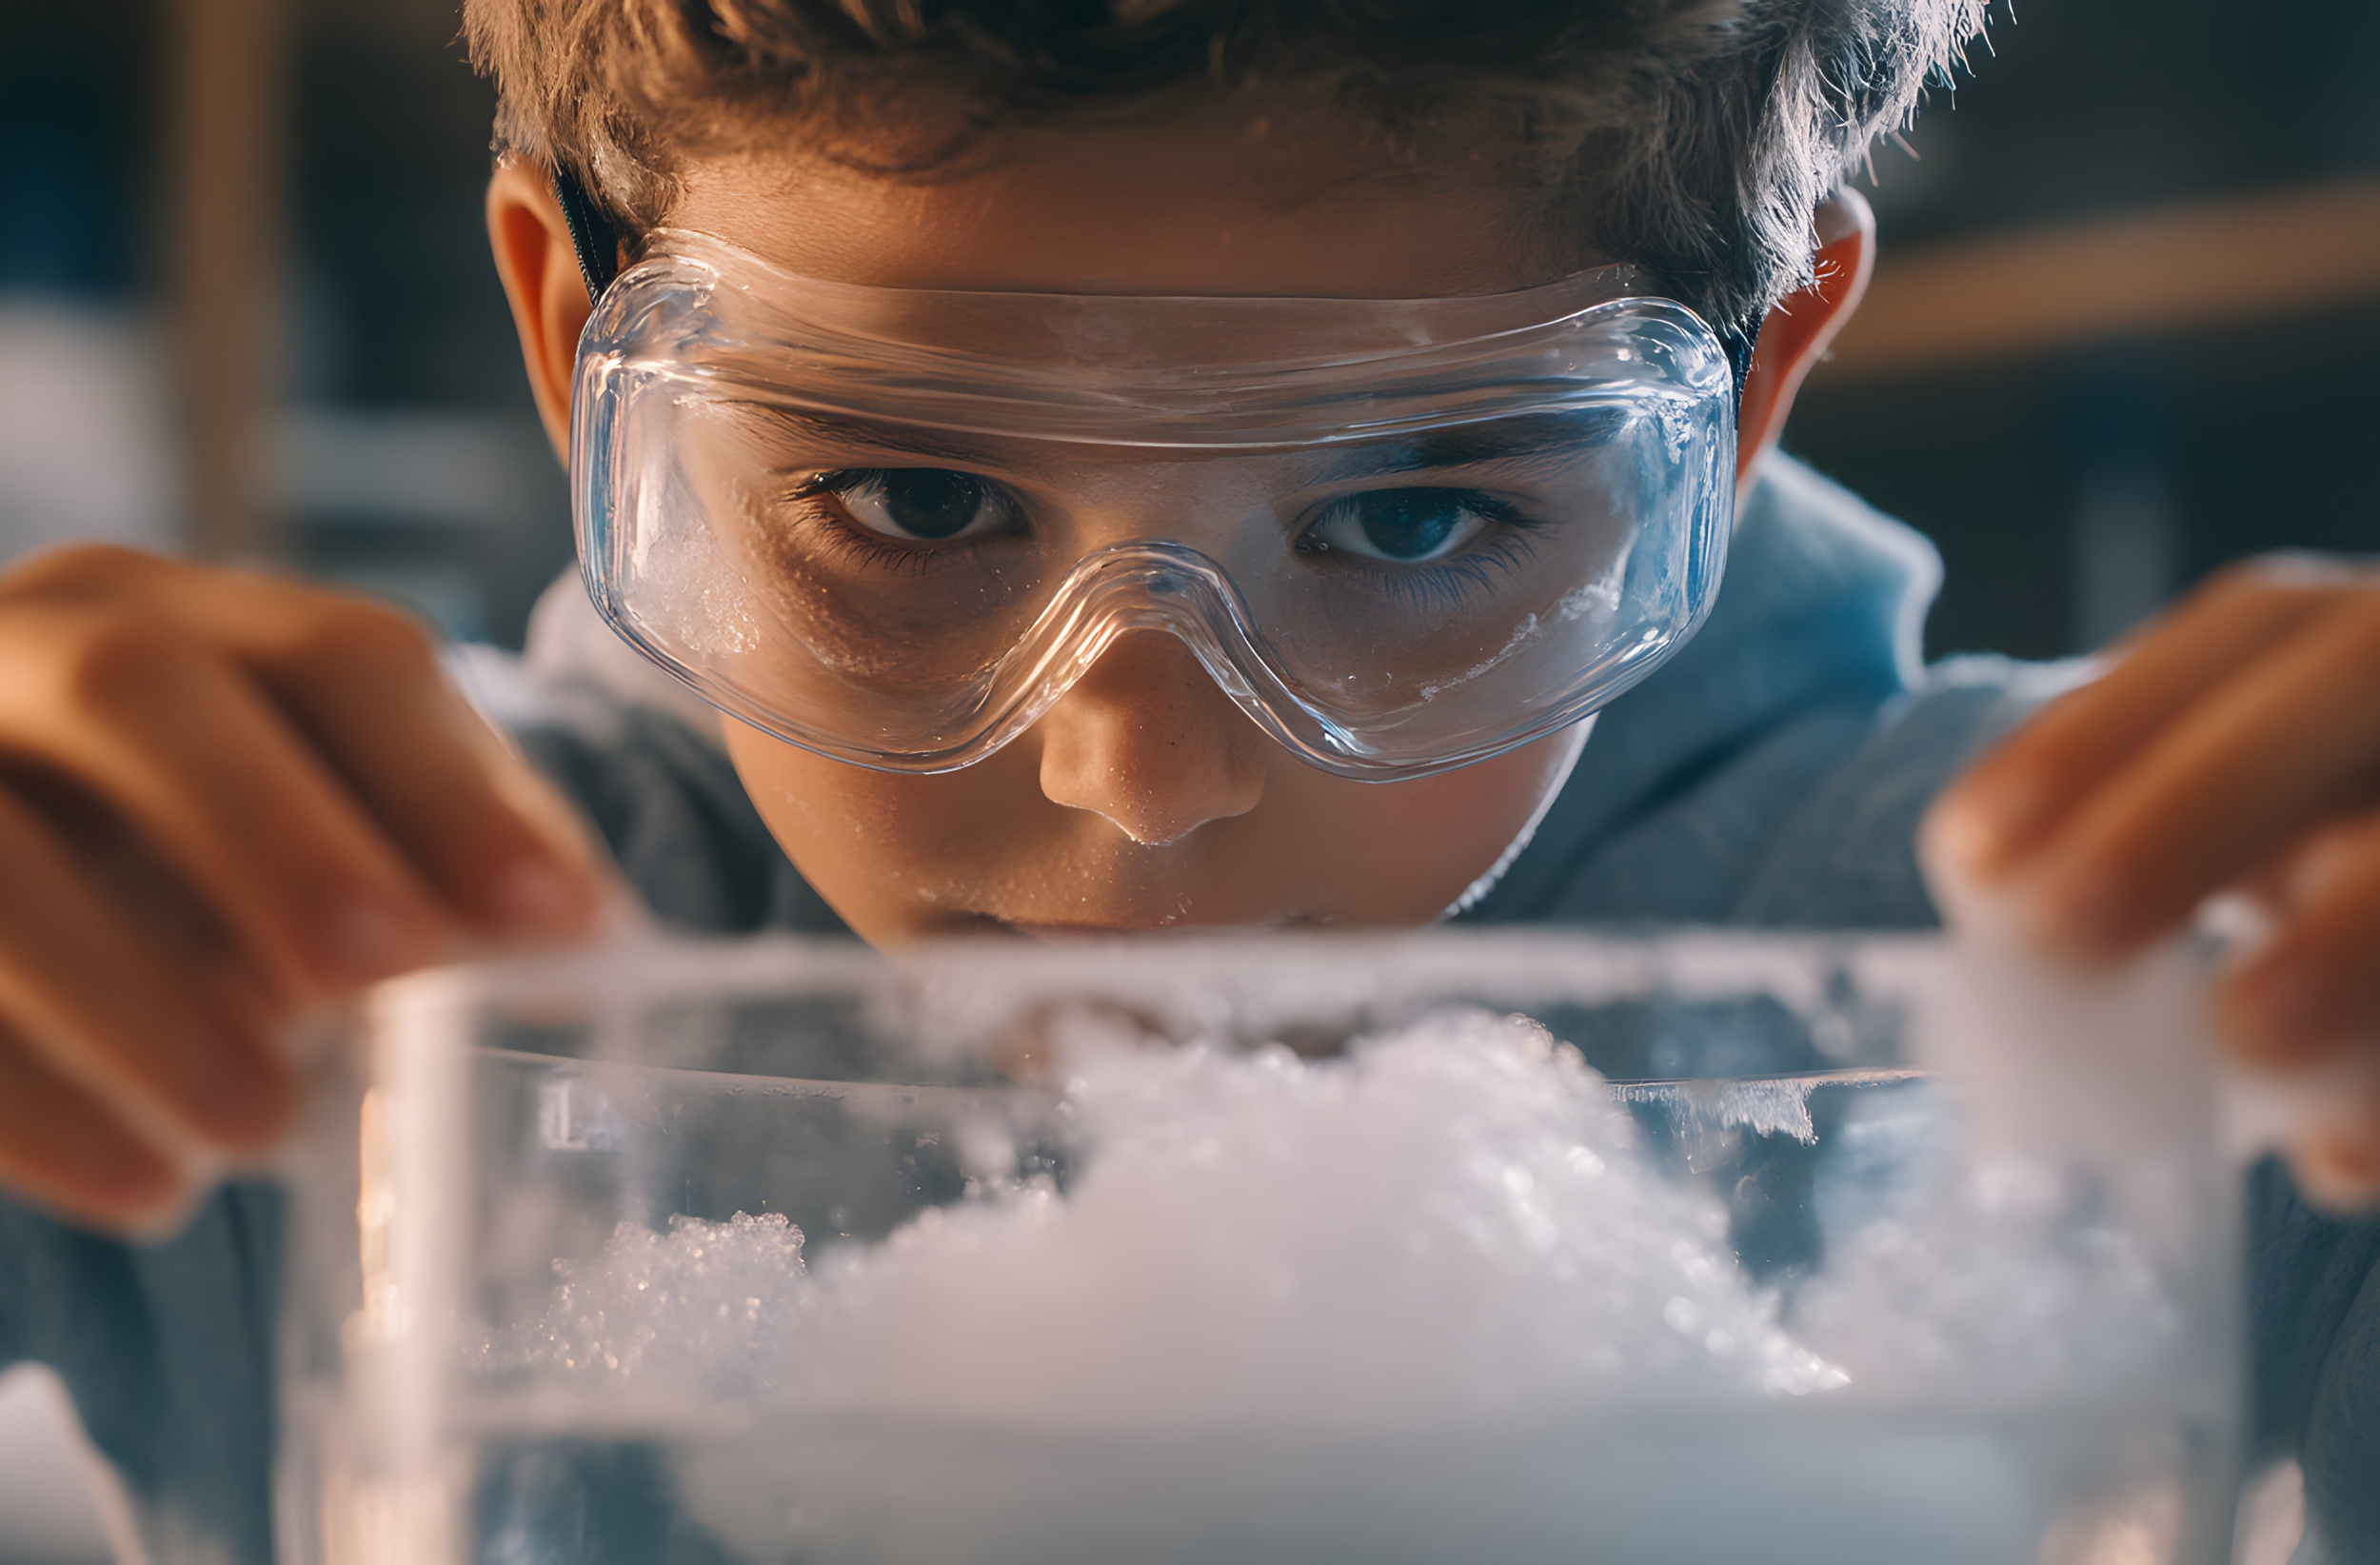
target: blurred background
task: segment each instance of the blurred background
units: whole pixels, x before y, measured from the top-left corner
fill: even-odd
[[[1785,446],[1934,537],[1947,557],[1947,584],[1927,631],[1930,653],[1989,648],[2040,658],[2099,646],[2226,561],[2277,547],[2380,550],[2380,503],[2370,481],[2380,387],[2380,5],[2351,0],[2262,7],[2192,0],[1998,0],[1989,42],[1955,94],[1938,91],[1903,145],[1880,149],[1866,187],[1880,220],[1874,289],[1795,410]]]
[[[63,538],[110,538],[204,553],[266,557],[403,599],[458,637],[518,644],[530,601],[569,561],[566,488],[531,406],[481,219],[493,97],[462,63],[453,0],[0,0],[0,554],[14,555]]]
[[[1936,96],[1913,133],[1878,152],[1869,185],[1884,241],[1872,301],[1810,384],[1786,446],[1936,539],[1950,565],[1928,648],[2058,655],[2101,644],[2227,559],[2285,545],[2373,551],[2380,520],[2368,477],[2380,397],[2380,6],[2358,0],[2260,7],[2192,0],[2004,0],[1971,79]],[[69,538],[280,562],[404,600],[456,637],[517,644],[534,595],[569,562],[565,486],[532,411],[480,224],[491,97],[461,63],[452,0],[0,0],[0,562]],[[26,1371],[0,1377],[0,1563],[96,1558],[105,1551],[65,1450],[54,1384]]]

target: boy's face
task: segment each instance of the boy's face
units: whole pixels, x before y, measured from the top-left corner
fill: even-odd
[[[1256,727],[1170,634],[1129,633],[1033,728],[977,766],[924,778],[873,772],[803,752],[729,720],[723,731],[754,802],[802,873],[864,938],[879,943],[1002,925],[1033,934],[1272,923],[1418,924],[1443,912],[1510,844],[1577,750],[1569,734],[1455,773],[1394,783],[1353,782],[1308,767]],[[679,220],[812,276],[883,286],[1039,291],[1393,297],[1499,291],[1548,280],[1515,267],[1521,237],[1517,197],[1469,167],[1365,178],[1353,145],[1331,146],[1327,126],[1275,124],[1259,134],[1245,115],[1219,111],[1188,121],[1007,137],[982,170],[942,182],[894,181],[834,168],[745,160],[694,169]]]
[[[1436,918],[1494,865],[1566,776],[1585,738],[1582,726],[1459,771],[1387,783],[1350,782],[1306,766],[1256,727],[1170,634],[1129,632],[1035,726],[978,765],[935,777],[882,773],[820,757],[723,719],[724,741],[756,805],[798,868],[861,935],[875,943],[1003,928],[1043,938],[1170,927],[1420,924]],[[1500,174],[1493,136],[1446,136],[1462,152],[1437,160],[1385,159],[1365,136],[1326,116],[1260,111],[1242,102],[1189,111],[1161,122],[1007,132],[959,170],[928,179],[883,177],[842,164],[781,153],[715,159],[691,166],[672,224],[713,233],[801,274],[874,286],[1048,292],[1387,297],[1492,293],[1537,285],[1596,263],[1594,255],[1552,253],[1531,228],[1532,193]],[[518,306],[524,294],[499,204],[491,199],[499,253]]]

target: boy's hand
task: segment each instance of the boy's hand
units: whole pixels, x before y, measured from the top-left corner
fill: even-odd
[[[2279,556],[2230,570],[2116,647],[2107,675],[2049,705],[1968,772],[1938,801],[1926,823],[1926,849],[1978,882],[2009,887],[2038,946],[2090,961],[2117,958],[2184,924],[2210,894],[2231,889],[2251,896],[2271,918],[2272,937],[2226,977],[2216,995],[2217,1020],[2242,1059],[2275,1068],[2365,1060],[2372,1070],[2340,1072],[2349,1100],[2294,1157],[2307,1187],[2337,1198],[2380,1187],[2380,571],[2338,562]]]
[[[441,955],[465,940],[566,940],[587,930],[600,896],[591,855],[566,807],[495,737],[444,677],[422,629],[370,602],[254,573],[205,569],[117,549],[74,549],[0,576],[0,1186],[82,1218],[120,1224],[160,1213],[179,1196],[187,1152],[254,1153],[273,1140],[293,1112],[296,1081],[281,1035],[297,1015]]]

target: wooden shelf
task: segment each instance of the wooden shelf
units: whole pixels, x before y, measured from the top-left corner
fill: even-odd
[[[2137,214],[2083,226],[2005,235],[1899,256],[1883,249],[1868,297],[1813,379],[1823,386],[1880,380],[1969,364],[2034,356],[2094,342],[2301,314],[2380,297],[2380,180],[2368,179]]]

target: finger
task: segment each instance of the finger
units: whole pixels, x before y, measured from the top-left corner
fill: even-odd
[[[57,624],[23,611],[10,615],[0,657],[59,661],[37,684],[59,709],[18,716],[18,731],[0,738],[76,779],[118,809],[237,935],[261,968],[293,999],[341,993],[430,959],[444,942],[448,921],[428,889],[287,720],[243,673],[177,631],[119,616],[73,617]]]
[[[190,977],[175,958],[143,936],[97,890],[42,820],[0,793],[0,1029],[44,1057],[56,1073],[112,1101],[132,1095],[153,1105],[199,1138],[233,1151],[260,1150],[285,1126],[295,1106],[291,1073],[252,1020]]]
[[[135,1223],[168,1207],[178,1196],[183,1177],[173,1163],[105,1109],[89,1095],[0,1031],[0,1184],[71,1218],[113,1227]]]
[[[2224,980],[2216,994],[2217,1017],[2237,1048],[2250,1059],[2273,1065],[2300,1064],[2361,1046],[2380,1053],[2380,812],[2326,832],[2293,857],[2280,876],[2279,917],[2271,939]]]
[[[236,934],[193,891],[123,814],[65,772],[35,767],[10,767],[4,775],[8,795],[45,823],[102,900],[194,969],[218,972],[246,964]]]
[[[2380,1123],[2357,1131],[2328,1131],[2291,1150],[2289,1159],[2293,1178],[2303,1193],[2317,1205],[2341,1213],[2365,1213],[2380,1202]]]
[[[426,639],[407,622],[375,611],[325,617],[304,656],[288,650],[260,660],[260,672],[323,754],[450,906],[494,938],[572,939],[586,932],[602,895],[592,855],[570,814],[521,759],[508,750],[445,676]]]
[[[2216,686],[2273,646],[2304,633],[2312,623],[2359,595],[2352,580],[2276,562],[2261,562],[2228,572],[2111,650],[2117,661],[2100,679],[2052,703],[1974,764],[1943,794],[1927,821],[1930,846],[1970,874],[1989,880],[2006,872],[2053,836],[2087,798],[2156,736]]]
[[[190,566],[144,561],[129,571],[109,566],[109,591],[135,595],[145,607],[230,652],[263,680],[336,774],[356,793],[450,906],[492,937],[574,938],[586,932],[604,894],[595,856],[569,807],[488,729],[440,669],[430,637],[411,619],[379,603],[254,571],[208,571],[205,591],[189,590]]]
[[[2370,796],[2380,765],[2380,601],[2366,597],[2348,611],[2333,611],[2205,697],[2092,793],[2039,853],[2037,877],[2024,892],[2036,937],[2090,958],[2115,956],[2183,921],[2203,898],[2245,874],[2316,822],[2357,806]]]

